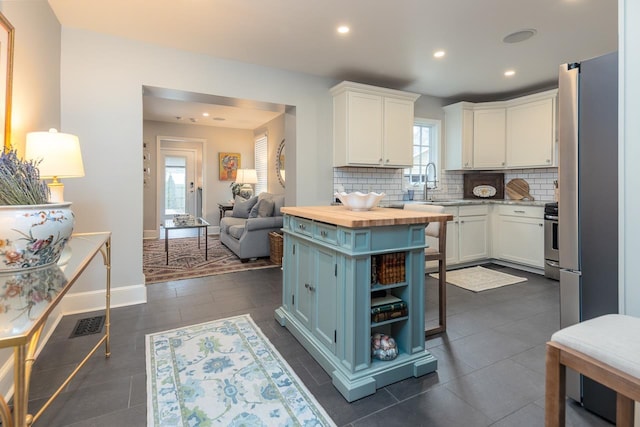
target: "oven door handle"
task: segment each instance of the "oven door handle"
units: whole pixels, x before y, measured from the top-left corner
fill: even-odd
[[[558,267],[560,266],[559,262],[550,260],[545,260],[546,264],[552,267]]]
[[[543,217],[547,220],[556,221],[558,221],[558,216],[556,215],[546,215]]]

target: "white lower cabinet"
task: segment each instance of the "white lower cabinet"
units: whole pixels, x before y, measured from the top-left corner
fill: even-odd
[[[473,205],[471,206],[460,206],[458,215],[459,217],[459,226],[458,230],[459,236],[459,261],[460,263],[489,258],[490,254],[489,249],[489,205]]]
[[[508,206],[497,206],[495,221],[494,243],[493,247],[494,251],[493,257],[499,259],[538,268],[544,268],[544,222],[543,218],[544,208],[535,206]]]
[[[447,257],[446,264],[449,265],[485,259],[490,257],[490,236],[489,205],[471,205],[469,206],[449,206],[445,207],[445,212],[454,216],[453,220],[449,221],[447,227]],[[427,237],[428,246],[437,247],[438,245],[437,238]],[[437,267],[437,262],[428,262],[427,268]]]

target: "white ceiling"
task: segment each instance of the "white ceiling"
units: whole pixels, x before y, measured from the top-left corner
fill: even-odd
[[[328,77],[337,81],[349,80],[457,100],[496,100],[553,86],[557,80],[559,64],[577,61],[617,50],[617,0],[346,0],[273,0],[267,1],[219,0],[48,0],[63,26],[81,28],[234,60]],[[505,35],[530,27],[538,31],[534,37],[521,43],[507,44],[502,41]],[[336,27],[347,23],[352,29],[346,36],[337,35]],[[177,112],[171,116],[192,117],[202,111]],[[446,51],[445,57],[437,61],[432,55],[438,48]],[[506,69],[515,69],[516,75],[510,78],[502,76]],[[157,106],[157,114],[172,108],[165,104]]]

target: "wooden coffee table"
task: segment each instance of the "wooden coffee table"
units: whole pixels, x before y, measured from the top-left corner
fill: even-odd
[[[168,236],[169,230],[184,229],[191,229],[195,228],[198,229],[198,247],[200,250],[200,229],[204,229],[205,249],[205,260],[209,259],[208,258],[208,237],[207,228],[210,224],[202,218],[198,216],[193,224],[183,225],[176,225],[172,219],[167,219],[163,225],[165,232],[165,241],[166,263],[168,266],[169,262],[169,251]]]

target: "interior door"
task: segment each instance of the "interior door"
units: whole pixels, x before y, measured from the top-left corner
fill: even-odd
[[[163,149],[161,151],[161,162],[162,166],[159,171],[161,186],[159,186],[158,196],[160,200],[160,218],[162,222],[173,217],[174,214],[187,214],[196,215],[197,192],[196,191],[196,154],[195,150],[185,149]]]

